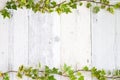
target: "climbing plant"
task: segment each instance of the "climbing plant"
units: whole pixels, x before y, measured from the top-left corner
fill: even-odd
[[[16,10],[19,8],[23,8],[32,9],[32,11],[37,12],[45,13],[48,12],[46,13],[57,12],[59,14],[63,13],[67,13],[67,14],[72,12],[72,9],[77,9],[78,6],[82,6],[84,4],[87,8],[91,8],[94,13],[98,13],[101,9],[104,9],[108,11],[113,14],[115,9],[120,9],[120,2],[117,2],[113,4],[111,4],[109,0],[95,0],[97,1],[93,0],[75,0],[65,1],[67,0],[63,1],[59,2],[59,3],[53,0],[40,0],[36,2],[33,0],[11,0],[7,2],[5,6],[1,11],[0,9],[0,12],[4,18],[8,17],[9,18],[11,17],[10,12],[11,9]],[[87,3],[84,3],[85,2]]]
[[[71,66],[67,66],[65,63],[64,65],[61,69],[53,67],[54,68],[50,68],[47,66],[44,67],[44,70],[41,70],[41,66],[40,64],[38,68],[28,67],[26,67],[22,65],[19,67],[18,71],[9,71],[4,73],[0,72],[0,76],[2,79],[3,80],[10,80],[10,78],[9,73],[11,72],[15,72],[17,77],[20,79],[21,79],[26,76],[27,77],[33,80],[57,80],[55,76],[58,75],[58,76],[67,77],[68,79],[69,80],[85,80],[84,75],[81,73],[86,72],[92,73],[91,74],[91,75],[94,79],[94,77],[98,80],[107,80],[109,78],[114,79],[112,80],[119,79],[120,79],[120,70],[108,71],[102,70],[104,69],[100,70],[95,67],[90,68],[86,66],[79,70],[74,70]]]

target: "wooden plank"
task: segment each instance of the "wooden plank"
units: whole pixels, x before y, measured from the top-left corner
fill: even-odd
[[[9,47],[8,38],[9,34],[8,31],[10,24],[10,19],[3,19],[3,18],[0,14],[0,71],[4,71],[4,72],[8,70],[8,61],[9,63],[8,58],[8,45]]]
[[[67,65],[71,65],[74,69],[80,69],[84,66],[86,65],[90,66],[91,64],[91,48],[90,31],[90,10],[88,9],[84,6],[83,6],[79,8],[78,9],[73,11],[73,13],[67,14],[62,14],[61,17],[61,64],[63,65],[65,62]],[[84,73],[86,77],[85,76],[85,80],[91,80],[91,78],[90,73]]]
[[[102,68],[106,69],[107,70],[111,70],[115,68],[115,35],[116,37],[115,32],[115,15],[113,15],[105,11],[101,11],[97,14],[92,14],[92,65],[97,67],[101,69]]]
[[[86,65],[90,65],[91,63],[91,48],[90,31],[90,11],[86,8],[84,6],[82,7],[81,7],[77,10],[72,13],[68,14],[63,14],[61,17],[61,57],[62,63],[60,64],[68,63],[66,64],[73,65],[75,67],[77,64],[79,68],[80,67]]]
[[[117,9],[116,14],[115,18],[116,16],[115,25],[115,33],[116,37],[115,35],[116,41],[115,45],[116,43],[116,51],[115,56],[116,62],[115,60],[116,64],[115,64],[117,69],[120,69],[120,21],[119,23],[120,19],[120,11],[118,10]]]
[[[12,19],[11,25],[12,23],[12,25],[9,30],[9,63],[10,67],[9,65],[9,70],[12,70],[17,71],[19,66],[23,64],[23,65],[27,65],[28,63],[28,11],[25,9],[21,10],[23,9],[18,9],[17,11],[13,11],[12,15],[13,13],[13,15],[11,19]],[[11,80],[16,80],[16,73],[12,74],[10,74],[11,78]]]
[[[13,42],[14,47],[14,51],[13,58],[14,58],[13,61],[13,65],[14,69],[13,67],[14,70],[18,69],[18,67],[22,64],[27,65],[28,63],[28,11],[25,9],[22,10],[20,9],[16,11],[15,10],[13,14],[14,22],[14,44]]]
[[[60,55],[59,51],[57,51],[59,47],[57,47],[57,44],[59,45],[60,44],[55,42],[54,38],[56,37],[56,41],[59,37],[59,33],[55,32],[58,31],[59,31],[59,26],[57,26],[56,27],[57,23],[56,25],[57,22],[58,24],[59,25],[59,19],[58,16],[57,16],[54,14],[43,14],[30,12],[29,19],[29,64],[33,66],[36,66],[39,62],[43,65],[49,65],[51,67],[60,65],[59,64],[60,59],[59,56]],[[53,49],[54,48],[56,49]]]

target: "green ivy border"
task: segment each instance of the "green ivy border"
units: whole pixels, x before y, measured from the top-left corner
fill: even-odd
[[[108,71],[106,71],[103,69],[100,70],[95,67],[89,68],[88,66],[84,66],[82,69],[78,70],[74,70],[72,67],[65,64],[64,65],[61,69],[53,67],[54,68],[49,68],[49,66],[45,66],[43,71],[42,69],[41,71],[41,65],[39,64],[40,65],[36,68],[30,67],[26,67],[22,65],[19,67],[18,71],[9,71],[4,73],[0,72],[0,76],[2,79],[3,80],[10,80],[10,79],[9,73],[13,72],[18,74],[15,75],[20,79],[23,79],[24,75],[25,76],[33,80],[57,80],[55,76],[56,75],[57,75],[61,76],[66,77],[70,80],[85,80],[84,77],[83,72],[87,72],[91,73],[91,75],[92,77],[97,79],[98,80],[107,80],[111,78],[113,80],[120,79],[120,70]]]
[[[44,13],[48,12],[47,13],[57,12],[58,14],[65,13],[67,14],[72,12],[72,9],[77,9],[78,6],[82,6],[84,4],[88,9],[89,8],[93,8],[92,9],[94,13],[98,13],[101,9],[104,9],[113,14],[114,14],[114,10],[116,9],[120,9],[120,2],[116,2],[115,4],[111,4],[109,0],[101,0],[97,1],[93,0],[77,0],[63,1],[59,3],[55,1],[51,0],[40,0],[37,2],[36,2],[33,0],[11,0],[7,2],[5,6],[2,10],[0,10],[1,15],[5,18],[10,18],[11,16],[10,11],[11,9],[16,10],[19,8],[21,8],[21,9],[25,7],[27,9],[32,9],[32,11],[36,12],[34,13],[39,12]],[[88,2],[86,3],[85,4],[84,3],[84,2]]]

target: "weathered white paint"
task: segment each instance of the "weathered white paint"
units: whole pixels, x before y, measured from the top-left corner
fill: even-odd
[[[7,1],[10,1],[8,0],[0,0],[0,10],[4,8]]]
[[[115,33],[116,37],[116,54],[115,52],[116,57],[115,55],[116,61],[115,60],[116,64],[116,68],[120,69],[120,21],[119,23],[120,19],[120,14],[119,16],[120,12],[119,9],[116,14],[116,24],[115,22],[116,26],[115,24],[116,28],[115,26],[116,30],[115,32],[117,33]]]
[[[115,52],[114,54],[115,48],[114,50],[115,46],[115,43],[114,45],[115,39],[115,16],[111,14],[104,11],[99,12],[101,13],[95,14],[93,15],[92,30],[92,57],[93,61],[92,59],[92,64],[100,68],[110,69],[114,69],[115,67],[115,54],[114,56]]]
[[[65,63],[74,67],[74,69],[78,69],[85,65],[92,66],[90,65],[96,66],[99,68],[112,69],[116,68],[120,68],[120,61],[119,63],[120,57],[120,41],[119,43],[120,37],[119,24],[120,16],[120,11],[119,11],[114,15],[110,15],[112,14],[105,12],[107,11],[101,11],[100,13],[91,15],[90,10],[84,7],[80,7],[79,9],[75,10],[73,10],[73,13],[67,14],[62,14],[60,17],[59,15],[55,13],[49,14],[33,13],[32,11],[24,9],[23,10],[19,9],[18,11],[12,11],[13,15],[11,19],[3,19],[1,15],[0,18],[0,70],[4,71],[11,70],[17,70],[18,66],[22,64],[27,65],[33,66],[37,66],[39,62],[43,65],[48,65],[51,67],[56,66],[54,67],[59,67]],[[85,80],[89,80],[92,78],[87,76]],[[89,75],[89,72],[84,74]],[[67,80],[62,78],[61,78],[61,80]],[[91,40],[92,38],[92,42],[91,44]],[[92,43],[92,48],[91,46]],[[92,51],[92,56],[91,54]]]
[[[84,7],[80,7],[79,9],[73,11],[73,13],[69,14],[62,14],[61,17],[61,64],[63,65],[65,63],[69,65],[71,65],[75,68],[73,69],[80,69],[82,67],[86,65],[90,66],[91,64],[91,48],[90,31],[90,10],[88,10],[88,9]],[[89,77],[86,78],[86,80],[90,80],[90,74]]]
[[[59,31],[60,25],[59,27],[60,23],[60,18],[57,14],[53,13],[54,14],[50,14],[38,15],[41,13],[36,13],[36,14],[31,11],[29,13],[29,30],[28,28],[29,36],[28,35],[29,43],[29,65],[34,66],[36,67],[40,61],[41,65],[42,63],[42,69],[44,65],[47,65],[51,67],[60,67],[60,42],[59,38],[60,36]],[[59,80],[59,77],[58,78]]]
[[[93,65],[98,67],[99,68],[103,68],[107,70],[112,70],[119,67],[119,52],[120,54],[119,47],[120,49],[119,42],[119,35],[120,37],[119,32],[120,32],[119,29],[119,25],[120,25],[118,21],[119,21],[120,16],[118,16],[120,13],[119,11],[116,11],[114,15],[111,14],[106,12],[107,11],[102,11],[98,14],[93,14],[92,17],[92,63]]]
[[[83,7],[82,7],[77,10],[73,11],[73,13],[69,14],[63,14],[61,17],[61,49],[62,53],[61,51],[62,64],[66,63],[70,65],[76,66],[80,68],[81,66],[90,65],[91,63],[91,48],[90,31],[90,12],[87,8]]]
[[[8,48],[9,42],[8,41],[9,35],[8,31],[9,27],[8,27],[10,24],[10,20],[8,19],[4,20],[0,15],[0,21],[1,19],[0,24],[0,70],[3,71],[7,71],[8,69]]]

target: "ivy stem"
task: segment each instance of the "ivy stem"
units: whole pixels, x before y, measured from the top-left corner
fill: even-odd
[[[74,71],[74,73],[81,72],[79,71],[83,72],[87,72],[91,73],[91,70],[86,70],[88,71],[84,70],[81,69],[79,70]],[[109,78],[112,79],[110,78],[115,79],[120,78],[120,76],[105,76],[107,78]],[[2,74],[9,73],[17,73],[19,71],[15,71],[11,70],[12,71],[8,71]],[[64,77],[70,77],[68,75],[62,74],[56,74]],[[44,73],[44,71],[39,71],[40,73]]]

